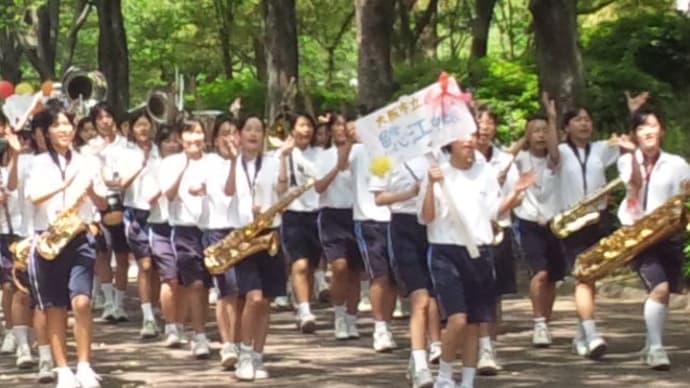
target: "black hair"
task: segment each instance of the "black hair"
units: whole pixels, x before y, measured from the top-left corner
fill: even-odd
[[[297,120],[301,117],[306,118],[311,124],[313,129],[317,128],[316,127],[316,122],[314,118],[310,115],[306,113],[297,113],[291,117],[289,122],[291,131],[293,130],[296,124]]]
[[[480,119],[483,114],[485,114],[489,116],[497,127],[499,123],[499,118],[496,112],[495,112],[487,105],[483,104],[476,108],[476,120]]]
[[[535,113],[533,113],[529,114],[526,121],[526,125],[533,121],[539,120],[548,121],[548,117],[544,114],[539,112]]]
[[[637,144],[637,139],[635,135],[637,128],[643,125],[650,116],[656,117],[662,131],[665,129],[665,125],[663,117],[657,112],[646,107],[642,107],[636,111],[632,114],[632,120],[630,133],[632,134],[631,138],[634,143]]]
[[[48,152],[54,155],[56,152],[48,134],[50,127],[58,122],[59,115],[64,115],[68,120],[71,125],[74,125],[74,115],[67,110],[62,104],[45,104],[48,106],[41,113],[45,113],[42,117],[42,122],[39,123],[39,127],[44,136]]]
[[[110,105],[105,102],[99,102],[91,109],[89,117],[95,128],[96,126],[96,121],[99,115],[103,112],[108,113],[113,119],[117,124],[117,117],[114,110]]]
[[[156,145],[160,148],[162,143],[167,140],[172,136],[178,133],[173,126],[166,124],[161,124],[158,129],[155,136],[154,140]]]
[[[578,106],[573,109],[566,111],[563,115],[561,125],[561,127],[564,131],[572,119],[579,115],[580,111],[584,111],[589,115],[590,115],[589,111],[586,107],[582,106]]]
[[[81,137],[80,134],[84,129],[86,124],[91,122],[90,118],[88,117],[83,117],[77,122],[76,129],[76,135],[74,139],[74,145],[78,147],[82,147],[85,143]]]
[[[331,147],[332,143],[332,126],[335,120],[333,115],[329,121],[329,122],[320,123],[315,127],[311,142],[312,147],[316,146],[316,138],[317,138],[316,134],[320,128],[325,128],[327,134],[327,138],[326,143],[323,148],[327,149]]]
[[[211,136],[211,143],[215,143],[215,141],[219,134],[221,128],[223,124],[228,123],[236,128],[240,129],[239,128],[238,120],[230,116],[221,116],[216,119],[214,125]]]
[[[0,125],[4,125],[3,126],[7,125],[9,121],[5,114],[0,110]]]
[[[252,119],[257,119],[262,124],[262,128],[266,133],[266,127],[264,121],[258,116],[260,115],[252,114],[248,114],[248,115],[241,117],[237,124],[238,131],[241,132],[244,128],[249,120]]]
[[[181,134],[185,132],[190,132],[194,130],[195,126],[200,126],[205,135],[206,133],[206,129],[204,124],[201,120],[194,118],[188,118],[190,119],[186,119],[181,123],[179,131],[180,135]]]
[[[140,111],[134,112],[130,114],[127,121],[129,125],[130,129],[133,128],[134,124],[142,117],[146,119],[150,123],[153,128],[154,124],[153,120],[147,112],[143,110]]]

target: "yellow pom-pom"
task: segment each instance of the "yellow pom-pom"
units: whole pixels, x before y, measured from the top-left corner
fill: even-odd
[[[370,167],[370,171],[372,175],[380,177],[384,176],[391,170],[392,164],[391,158],[387,156],[381,156],[374,158],[371,162]]]

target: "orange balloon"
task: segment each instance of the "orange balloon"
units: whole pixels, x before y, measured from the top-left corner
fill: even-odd
[[[53,81],[47,80],[49,81],[45,81],[41,86],[41,90],[44,97],[48,97],[52,94],[53,88]]]

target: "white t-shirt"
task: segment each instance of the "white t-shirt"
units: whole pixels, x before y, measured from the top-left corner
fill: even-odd
[[[18,235],[22,235],[22,202],[19,191],[19,187],[12,191],[8,191],[7,187],[9,176],[9,171],[7,167],[0,167],[0,189],[4,192],[7,197],[6,201],[6,205],[0,205],[0,234],[10,234],[11,232]],[[19,180],[21,176],[19,171],[17,171],[18,179]]]
[[[351,209],[353,205],[353,196],[352,175],[350,169],[339,171],[333,180],[326,189],[326,190],[319,195],[319,208]],[[332,171],[336,167],[338,158],[337,147],[333,146],[320,152],[317,164],[317,180],[322,179]]]
[[[390,209],[386,206],[377,206],[375,202],[375,197],[369,188],[369,182],[371,178],[370,167],[370,158],[367,151],[362,144],[355,144],[352,148],[349,159],[354,192],[353,215],[354,221],[367,221],[390,222]]]
[[[183,171],[177,194],[173,200],[169,201],[169,224],[175,226],[199,226],[203,210],[203,204],[204,200],[202,196],[191,195],[188,190],[193,187],[198,187],[205,181],[205,171],[209,168],[208,161],[208,154],[203,154],[200,159],[190,160],[186,170],[187,156],[183,153],[179,153],[165,158],[162,163],[161,186],[163,194],[173,186],[179,175]]]
[[[606,168],[614,164],[619,156],[619,147],[615,145],[610,145],[608,141],[603,140],[589,143],[589,153],[584,149],[576,147],[577,155],[569,143],[559,144],[560,162],[557,169],[559,176],[559,195],[560,199],[559,211],[568,209],[589,195],[606,185],[606,177],[605,172]],[[599,206],[602,211],[607,207],[605,199]],[[585,166],[583,175],[583,162]]]
[[[49,199],[39,204],[34,204],[33,219],[33,226],[36,231],[43,231],[53,222],[58,215],[69,206],[73,205],[84,193],[90,182],[94,185],[94,191],[103,196],[108,192],[102,180],[100,173],[100,165],[97,159],[72,151],[69,163],[62,155],[56,155],[57,163],[53,159],[50,153],[45,153],[35,156],[33,163],[33,169],[26,186],[27,195],[32,198],[47,193],[60,186],[66,181],[75,177],[71,185],[65,190],[53,196]],[[94,204],[85,196],[79,208],[79,216],[85,222],[91,222],[95,220]]]
[[[243,165],[241,154],[237,159],[240,164],[236,171],[236,187],[235,200],[233,201],[234,215],[236,218],[239,226],[244,226],[254,221],[253,206],[259,206],[262,212],[266,210],[278,202],[279,198],[277,191],[279,159],[272,155],[262,155],[260,164],[257,158],[250,160],[245,160]],[[278,213],[273,220],[272,227],[276,227],[280,226],[280,217]],[[260,167],[257,172],[257,167]]]
[[[369,182],[369,189],[373,192],[381,192],[385,191],[393,193],[399,193],[411,190],[416,184],[421,183],[422,179],[428,174],[429,164],[425,156],[421,156],[394,166],[390,172],[383,177],[372,176]],[[390,205],[390,209],[392,213],[417,215],[417,198],[414,197],[405,201],[397,202]]]
[[[466,246],[472,241],[476,245],[487,245],[492,243],[494,236],[491,223],[497,218],[501,195],[500,188],[494,172],[488,164],[476,161],[469,170],[461,170],[451,166],[449,162],[443,162],[440,167],[449,192],[457,195],[458,212],[462,214],[467,223],[467,229],[472,235],[462,235],[453,216],[448,203],[439,184],[434,184],[435,216],[434,220],[427,225],[428,242],[436,244],[448,244]],[[421,219],[421,211],[429,180],[427,173],[422,182],[418,199],[418,214]]]
[[[661,152],[648,178],[645,174],[645,169],[643,165],[643,154],[638,150],[635,154],[643,179],[643,185],[640,190],[639,207],[642,211],[642,215],[648,215],[663,204],[670,198],[682,192],[682,183],[686,180],[690,180],[690,166],[682,157],[664,152]],[[632,154],[628,153],[618,159],[617,166],[621,178],[626,184],[630,183],[632,172]],[[623,225],[632,225],[638,218],[633,210],[628,208],[626,199],[619,205],[618,216]]]
[[[317,161],[320,153],[319,148],[312,147],[308,147],[303,151],[295,147],[291,153],[287,160],[287,176],[289,188],[302,185],[306,182],[308,178],[314,178],[318,177]],[[303,212],[313,212],[318,210],[319,206],[319,196],[313,187],[296,199],[288,206],[288,210]]]
[[[123,204],[128,207],[144,210],[150,210],[149,197],[146,196],[145,188],[147,176],[156,174],[152,167],[155,163],[153,162],[160,158],[157,147],[154,145],[149,153],[145,166],[142,171],[138,174],[124,193]],[[125,151],[128,165],[131,166],[127,169],[136,168],[137,171],[142,164],[145,154],[137,145],[133,145]]]
[[[147,168],[147,173],[143,176],[144,196],[148,200],[158,195],[158,200],[151,204],[149,217],[147,221],[150,223],[167,223],[169,218],[169,211],[168,213],[169,204],[167,198],[163,192],[162,194],[162,181],[161,177],[164,172],[162,169],[164,159],[156,159],[151,161],[149,166]]]
[[[33,222],[33,204],[26,191],[26,185],[32,172],[32,168],[35,156],[32,152],[27,154],[20,154],[18,161],[18,184],[17,188],[20,204],[19,204],[21,215],[21,223],[18,228],[14,225],[15,229],[15,233],[21,236],[28,236],[34,233]]]
[[[516,157],[515,162],[520,175],[533,170],[536,174],[535,182],[524,191],[524,197],[520,205],[514,209],[515,215],[520,218],[525,220],[535,222],[544,225],[559,212],[558,205],[557,191],[558,177],[556,172],[548,167],[549,157],[538,157],[533,155],[528,151],[520,151]]]
[[[206,168],[203,172],[207,195],[203,198],[203,210],[199,226],[203,229],[224,229],[238,226],[236,218],[231,217],[232,213],[231,208],[233,197],[225,195],[225,186],[232,162],[228,159],[225,159],[215,153],[207,155]]]
[[[507,168],[505,179],[501,188],[502,199],[506,199],[510,194],[518,180],[520,174],[517,168],[513,162],[513,158],[511,154],[503,151],[494,145],[492,145],[490,158],[488,161],[485,156],[480,153],[481,157],[494,171],[497,179]],[[507,227],[511,225],[511,215],[509,211],[499,217],[498,224],[502,227]]]
[[[105,140],[101,136],[97,136],[89,141],[85,147],[80,150],[83,154],[99,157],[102,168],[103,180],[113,180],[116,173],[121,177],[125,175],[121,170],[132,168],[130,157],[130,152],[133,147],[123,135],[116,134],[114,139],[111,143],[105,144]],[[112,189],[108,191],[114,192]]]

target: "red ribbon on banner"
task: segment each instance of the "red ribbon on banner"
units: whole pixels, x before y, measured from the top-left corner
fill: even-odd
[[[451,104],[458,101],[468,104],[472,101],[472,94],[463,92],[457,84],[456,81],[452,78],[444,71],[439,75],[438,82],[440,89],[432,88],[425,97],[425,103],[431,105],[432,109],[440,108],[442,113],[442,117],[445,118],[448,107]]]

